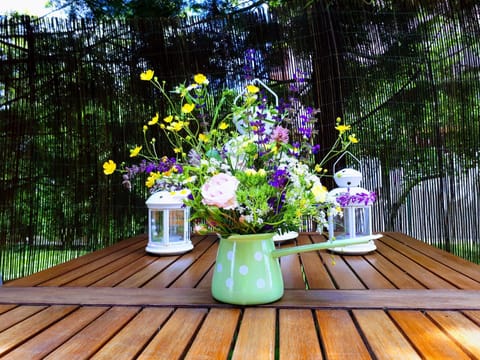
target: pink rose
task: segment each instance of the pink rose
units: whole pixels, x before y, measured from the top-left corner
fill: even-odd
[[[202,186],[201,191],[203,204],[215,206],[226,209],[233,209],[238,206],[236,198],[236,192],[239,182],[235,177],[224,173],[220,173],[212,177]]]

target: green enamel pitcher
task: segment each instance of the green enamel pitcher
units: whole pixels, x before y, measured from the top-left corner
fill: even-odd
[[[297,253],[365,243],[382,235],[378,235],[346,240],[341,240],[297,246],[280,249],[276,249],[273,239],[274,233],[263,233],[258,234],[239,235],[235,234],[220,239],[211,287],[212,295],[218,301],[231,304],[242,305],[252,305],[270,303],[280,299],[283,295],[284,291],[283,279],[278,257]]]

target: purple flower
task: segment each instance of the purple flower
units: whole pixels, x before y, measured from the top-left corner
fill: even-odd
[[[269,206],[272,210],[275,215],[279,213],[281,210],[285,201],[285,191],[282,191],[279,198],[277,197],[273,197],[269,198],[267,202]]]
[[[300,147],[301,147],[300,143],[296,142],[292,144],[292,149],[289,150],[289,155],[293,156],[298,158],[300,155]]]
[[[201,156],[193,149],[191,149],[188,153],[188,162],[190,165],[199,166],[201,162]]]
[[[281,189],[285,187],[289,180],[289,174],[287,170],[283,169],[277,169],[273,175],[271,180],[269,182],[270,185],[276,188],[277,188]]]
[[[349,192],[345,192],[336,197],[336,200],[341,207],[344,207],[355,204],[360,205],[362,204],[366,206],[372,204],[376,199],[376,192],[364,192],[353,194]]]
[[[299,127],[297,131],[307,139],[310,139],[312,135],[312,128],[308,127]]]

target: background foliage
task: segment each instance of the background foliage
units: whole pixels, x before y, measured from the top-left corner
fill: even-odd
[[[281,95],[297,73],[306,78],[301,90],[306,102],[312,102],[320,109],[317,136],[324,150],[335,138],[335,119],[339,116],[352,125],[361,141],[354,154],[362,157],[363,186],[379,193],[374,211],[375,229],[401,231],[475,260],[479,230],[478,171],[479,127],[480,7],[473,2],[437,1],[411,2],[317,1],[307,8],[301,3],[268,10],[264,7],[214,17],[166,18],[39,19],[17,16],[0,18],[0,193],[0,271],[6,279],[26,275],[51,264],[51,256],[39,257],[37,249],[70,250],[56,261],[104,246],[131,235],[145,231],[145,193],[140,183],[131,194],[122,188],[120,179],[103,176],[101,164],[108,158],[127,159],[127,147],[142,143],[141,126],[163,107],[151,88],[139,80],[140,72],[152,67],[171,87],[198,72],[208,75],[214,88],[243,84],[246,67]],[[18,273],[11,270],[19,254],[24,265]]]

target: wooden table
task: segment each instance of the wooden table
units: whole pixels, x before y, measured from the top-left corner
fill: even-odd
[[[145,253],[146,237],[141,236],[125,240],[115,245],[27,277],[6,283],[0,289],[0,358],[5,359],[169,359],[376,359],[455,359],[480,358],[480,267],[399,233],[385,233],[383,238],[376,240],[377,251],[363,256],[339,256],[326,251],[311,252],[286,256],[280,259],[286,289],[284,297],[278,302],[261,306],[243,307],[221,304],[212,299],[209,288],[217,245],[216,236],[194,237],[194,250],[180,256],[152,256]],[[298,244],[325,241],[321,235],[300,234]]]

